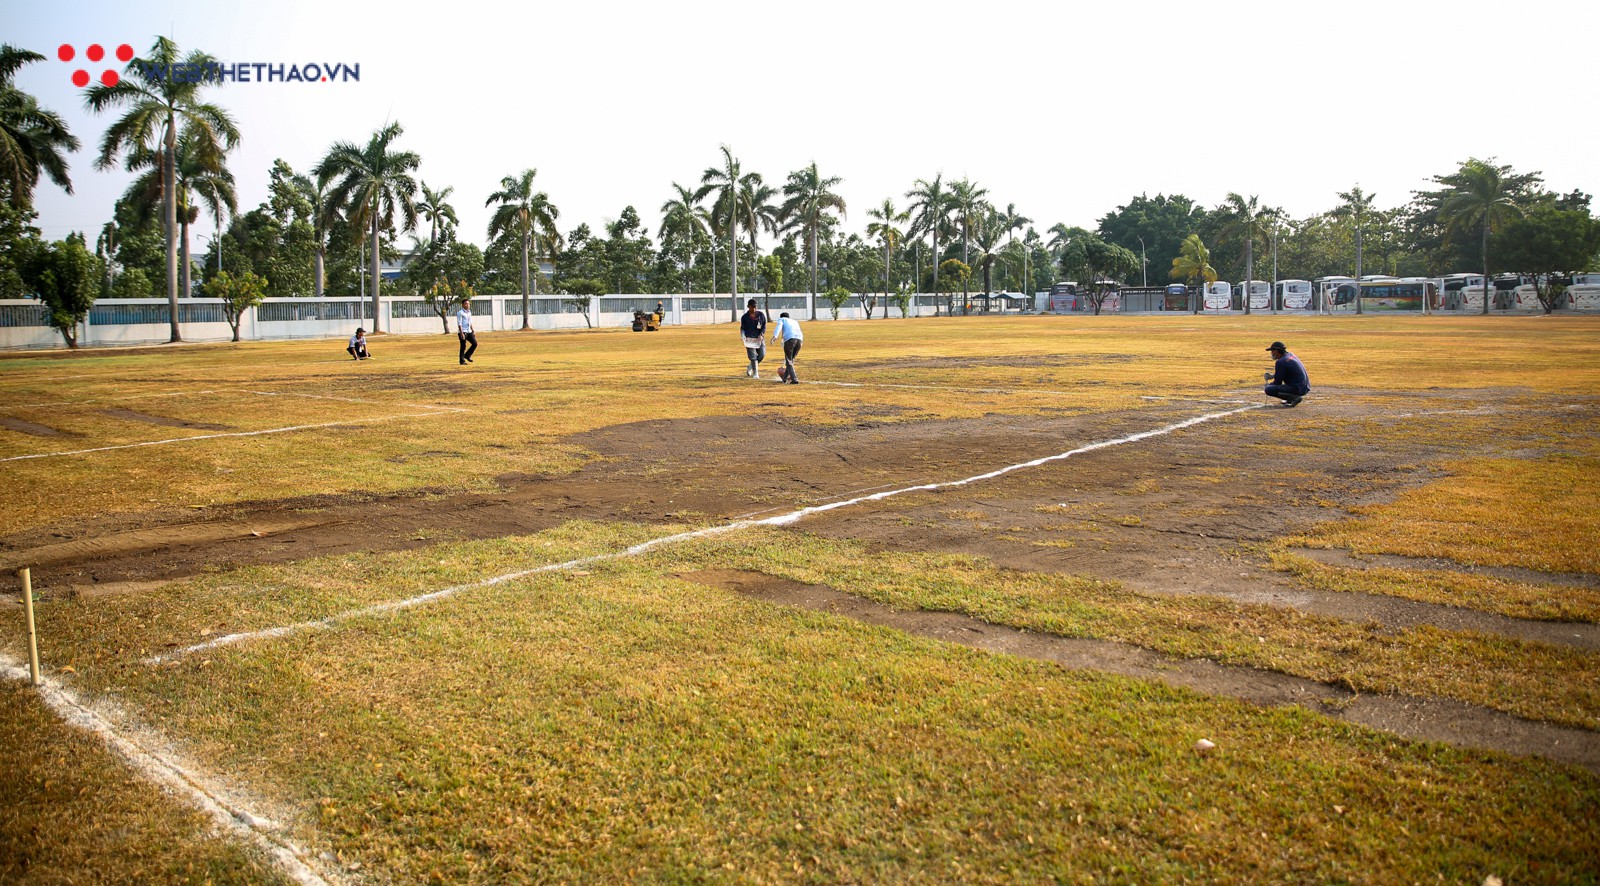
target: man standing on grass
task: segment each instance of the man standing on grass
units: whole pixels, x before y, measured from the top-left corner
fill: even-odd
[[[1284,408],[1296,407],[1310,390],[1308,373],[1299,358],[1287,351],[1285,345],[1280,341],[1274,341],[1267,349],[1275,360],[1274,370],[1263,374],[1264,379],[1270,381],[1264,390],[1264,394],[1284,400]]]
[[[461,302],[461,306],[456,313],[456,317],[458,325],[459,357],[459,365],[465,365],[472,362],[472,355],[476,350],[477,342],[473,329],[473,319],[470,306],[470,299],[464,297]]]
[[[741,316],[741,335],[749,363],[746,374],[752,378],[759,378],[759,365],[765,358],[765,332],[768,322],[766,315],[758,309],[756,300],[750,299],[747,305],[747,312]]]
[[[803,338],[800,326],[787,312],[781,312],[771,341],[777,342],[781,340],[783,344],[785,363],[780,375],[780,381],[791,384],[799,384],[795,371],[795,360],[801,349]]]

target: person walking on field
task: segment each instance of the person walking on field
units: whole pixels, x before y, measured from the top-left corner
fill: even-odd
[[[371,356],[368,352],[364,329],[359,327],[351,338],[347,347],[347,351],[352,357],[352,359],[361,360],[367,359]]]
[[[459,356],[459,365],[465,365],[472,362],[472,356],[477,347],[477,341],[473,329],[473,320],[470,303],[470,299],[462,298],[461,306],[456,313],[456,318],[458,326]]]
[[[759,365],[765,358],[765,332],[768,322],[766,315],[757,309],[757,300],[749,299],[747,307],[747,312],[741,316],[741,335],[749,362],[746,375],[751,378],[759,378]]]
[[[1264,390],[1265,395],[1281,399],[1285,408],[1291,408],[1300,404],[1304,396],[1310,392],[1309,377],[1305,367],[1298,357],[1288,351],[1282,341],[1274,341],[1267,349],[1276,361],[1273,371],[1264,373],[1264,379],[1270,382]]]
[[[782,341],[784,352],[784,367],[780,374],[780,381],[791,384],[799,384],[795,371],[795,360],[802,347],[803,335],[799,323],[791,318],[788,312],[781,312],[772,337],[772,342]]]

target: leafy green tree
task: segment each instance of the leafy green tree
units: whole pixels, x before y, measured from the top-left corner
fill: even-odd
[[[449,318],[453,308],[464,300],[476,297],[478,293],[469,280],[463,277],[446,277],[438,278],[423,294],[423,300],[441,320],[444,334],[449,334]]]
[[[977,227],[992,208],[986,199],[988,190],[964,178],[951,186],[950,204],[958,234],[961,240],[961,259],[963,264],[971,265],[969,246]],[[963,286],[963,313],[970,311],[969,291]]]
[[[380,316],[382,234],[395,228],[397,211],[405,231],[414,230],[418,219],[414,198],[418,185],[412,174],[420,165],[420,156],[413,152],[394,150],[393,143],[404,133],[401,124],[394,122],[373,134],[364,147],[348,141],[335,143],[313,172],[322,184],[331,184],[327,199],[345,214],[353,227],[366,230],[368,236],[371,283],[371,310],[374,319]]]
[[[24,65],[45,60],[43,55],[6,44],[0,46],[0,180],[6,184],[6,195],[15,210],[30,208],[34,190],[42,173],[70,195],[73,191],[65,154],[79,149],[80,143],[57,113],[39,106],[34,96],[15,87],[14,77]]]
[[[308,208],[307,218],[311,224],[314,244],[313,273],[313,296],[320,298],[325,294],[328,274],[326,269],[328,242],[332,227],[343,222],[338,205],[330,199],[328,183],[322,179],[294,173],[291,169],[287,177],[288,184]],[[283,164],[283,169],[288,170],[287,164]]]
[[[764,307],[769,316],[771,311],[770,298],[773,291],[779,290],[783,287],[784,276],[781,259],[774,254],[757,258],[757,272],[764,294]]]
[[[32,225],[38,216],[29,203],[18,204],[10,198],[8,182],[0,177],[0,298],[22,298],[28,294],[29,288],[25,281],[24,276],[33,252],[43,246],[39,229]]]
[[[826,219],[836,210],[842,217],[846,211],[845,200],[833,191],[843,180],[839,177],[822,177],[815,162],[803,169],[791,172],[783,189],[786,199],[778,214],[788,228],[799,231],[805,236],[811,256],[810,292],[812,296],[812,314],[811,319],[815,319],[818,267],[819,238]]]
[[[693,191],[673,182],[675,196],[662,204],[663,219],[658,234],[661,241],[663,254],[670,255],[680,266],[682,273],[682,283],[686,294],[692,291],[690,271],[693,258],[704,245],[709,236],[709,229],[703,211],[697,206]]]
[[[1139,258],[1124,247],[1107,243],[1096,234],[1085,232],[1074,238],[1062,253],[1059,262],[1064,276],[1079,280],[1079,292],[1092,306],[1096,315],[1100,313],[1104,302],[1117,290],[1116,280],[1124,280],[1139,270]]]
[[[170,312],[170,342],[182,341],[178,319],[177,184],[177,141],[180,128],[188,132],[197,153],[208,160],[235,148],[241,137],[230,115],[221,107],[201,100],[202,89],[217,83],[213,57],[198,50],[181,59],[175,42],[159,36],[148,57],[133,59],[115,86],[90,86],[85,104],[97,113],[113,108],[126,108],[126,112],[105,132],[96,166],[101,169],[111,169],[118,154],[126,152],[131,159],[158,147],[162,157],[163,232],[166,239],[166,281]],[[173,65],[187,65],[186,71],[201,72],[193,77],[167,76]]]
[[[533,191],[533,180],[538,171],[530,167],[517,176],[506,176],[501,181],[501,190],[490,195],[484,206],[499,204],[489,223],[488,234],[491,240],[503,237],[515,238],[521,249],[522,330],[530,330],[529,305],[530,283],[529,256],[537,245],[544,245],[552,254],[560,249],[560,236],[555,226],[560,210],[550,202],[547,193]],[[537,292],[537,282],[535,273],[532,292]]]
[[[959,289],[964,292],[971,277],[971,267],[957,259],[948,259],[941,263],[938,270],[938,278],[936,282],[940,291],[946,294],[949,313],[954,314],[952,299],[954,292]]]
[[[992,282],[993,269],[1003,260],[1003,246],[1002,241],[1008,234],[1005,220],[1001,214],[991,211],[974,227],[973,238],[980,251],[977,263],[982,272],[986,311],[989,307],[990,297],[993,291]]]
[[[931,182],[918,178],[913,188],[904,195],[911,201],[908,209],[913,222],[908,236],[915,239],[925,232],[929,236],[931,262],[938,263],[940,252],[938,246],[939,238],[946,230],[951,211],[950,194],[942,184],[942,174],[935,177]],[[935,271],[934,290],[938,291],[939,272]],[[918,273],[918,284],[920,290],[920,273]]]
[[[61,333],[69,349],[78,347],[76,330],[93,305],[101,284],[100,262],[87,248],[81,235],[71,233],[66,240],[41,246],[31,251],[23,276],[25,285],[33,290],[48,309],[50,325]]]
[[[1243,300],[1245,314],[1251,313],[1249,293],[1249,281],[1254,280],[1253,254],[1254,244],[1258,239],[1264,243],[1271,237],[1270,225],[1272,219],[1281,211],[1260,206],[1257,197],[1253,195],[1247,199],[1236,193],[1230,192],[1217,212],[1221,220],[1221,227],[1217,235],[1220,243],[1243,242],[1245,293]]]
[[[593,327],[590,317],[590,308],[593,298],[605,295],[608,287],[602,282],[596,279],[575,278],[563,281],[562,288],[570,297],[565,301],[583,314],[588,329]]]
[[[200,206],[205,206],[216,220],[219,233],[225,216],[238,213],[234,177],[225,162],[225,151],[214,152],[207,149],[202,136],[197,135],[192,125],[184,124],[176,143],[173,172],[175,177],[180,250],[180,293],[185,296],[193,295],[190,229],[198,219]],[[162,152],[146,149],[131,151],[125,165],[129,171],[144,170],[129,186],[123,197],[149,215],[162,203],[165,174]]]
[[[1439,209],[1440,218],[1447,230],[1453,232],[1474,228],[1481,232],[1482,273],[1486,282],[1482,314],[1489,314],[1488,282],[1490,278],[1490,236],[1492,231],[1523,212],[1518,200],[1518,188],[1509,166],[1495,166],[1493,162],[1473,158],[1464,162],[1456,172],[1446,176],[1434,177],[1437,183],[1445,185],[1447,190]]]
[[[606,263],[616,283],[616,291],[620,293],[640,293],[650,271],[654,248],[635,208],[631,205],[626,207],[617,219],[607,224],[607,238],[604,245]]]
[[[266,296],[266,282],[254,273],[246,272],[236,277],[223,270],[203,286],[203,291],[207,297],[221,299],[223,303],[224,313],[232,331],[232,341],[240,342],[240,328],[242,316],[245,311],[262,303]]]
[[[473,295],[477,295],[477,285],[483,276],[485,268],[484,253],[474,244],[461,242],[450,237],[438,241],[421,245],[403,273],[440,318],[445,334],[449,332],[448,317],[454,301],[436,302],[441,285],[459,301],[459,294],[469,287]]]
[[[1561,209],[1549,203],[1531,209],[1521,217],[1510,220],[1493,240],[1492,249],[1495,264],[1514,273],[1532,278],[1544,313],[1549,314],[1562,305],[1567,284],[1562,281],[1592,266],[1600,252],[1600,223],[1585,209]]]
[[[849,290],[841,286],[834,286],[823,295],[830,308],[832,319],[837,321],[840,309],[848,302],[851,294]]]
[[[1180,246],[1179,255],[1173,259],[1170,277],[1175,280],[1185,280],[1191,291],[1202,284],[1215,282],[1218,278],[1217,272],[1210,263],[1210,251],[1205,245],[1198,234],[1190,234]],[[1203,296],[1191,296],[1191,312],[1198,314],[1203,303]]]
[[[1107,242],[1116,244],[1133,251],[1139,249],[1143,240],[1146,262],[1157,270],[1177,255],[1185,238],[1204,224],[1206,212],[1190,198],[1180,194],[1169,196],[1160,193],[1153,199],[1143,193],[1099,219],[1097,233]]]

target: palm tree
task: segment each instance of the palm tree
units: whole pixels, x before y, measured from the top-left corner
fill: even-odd
[[[1364,313],[1363,304],[1360,295],[1360,283],[1363,267],[1363,236],[1365,216],[1372,211],[1372,205],[1375,195],[1366,193],[1357,185],[1349,192],[1340,192],[1338,195],[1344,202],[1332,212],[1335,217],[1350,218],[1354,225],[1355,255],[1355,272],[1357,295],[1356,300],[1356,312],[1360,314]]]
[[[17,71],[25,64],[45,60],[43,55],[6,44],[0,46],[0,181],[8,186],[8,200],[15,209],[31,207],[33,193],[42,172],[69,195],[73,192],[64,153],[78,150],[80,143],[59,115],[38,105],[33,96],[16,88],[13,81]]]
[[[199,220],[200,203],[211,212],[220,232],[224,215],[238,213],[234,176],[226,167],[223,154],[210,154],[200,147],[190,126],[184,126],[177,140],[174,168],[180,251],[180,292],[187,296],[193,293],[190,228]],[[148,218],[163,201],[164,175],[161,153],[144,147],[130,154],[126,164],[129,171],[146,170],[131,183],[123,198],[127,203],[138,208],[141,218]]]
[[[329,190],[326,181],[295,173],[290,180],[292,187],[311,205],[311,214],[316,250],[314,260],[314,297],[322,298],[325,290],[325,273],[327,238],[331,226],[341,218],[340,207],[329,198]]]
[[[846,212],[845,200],[831,190],[843,181],[840,177],[822,178],[814,161],[808,167],[791,173],[782,191],[787,198],[779,212],[779,216],[784,219],[786,228],[801,231],[807,239],[810,256],[810,288],[812,311],[811,319],[816,320],[816,302],[818,271],[819,233],[833,209],[843,216]]]
[[[1008,239],[1008,244],[1014,244],[1016,232],[1025,230],[1027,226],[1032,223],[1032,219],[1020,215],[1017,211],[1014,204],[1008,204],[1005,210],[1000,213],[1000,218]],[[1025,284],[1022,288],[1026,288]]]
[[[1508,167],[1499,167],[1488,161],[1472,158],[1462,164],[1456,173],[1435,179],[1451,188],[1440,207],[1440,218],[1448,231],[1454,232],[1477,227],[1481,229],[1484,293],[1482,314],[1488,315],[1492,288],[1489,276],[1489,237],[1491,231],[1509,218],[1524,214],[1516,202],[1516,192],[1507,179]]]
[[[686,294],[691,292],[689,271],[691,258],[697,246],[703,243],[708,236],[708,228],[704,211],[698,206],[691,190],[673,182],[676,197],[662,203],[663,220],[658,233],[664,251],[670,254],[681,256],[683,280]]]
[[[217,81],[214,57],[196,50],[180,60],[177,45],[166,37],[158,37],[148,57],[132,59],[125,74],[114,86],[90,86],[85,104],[96,113],[115,107],[125,107],[127,112],[107,129],[96,164],[101,170],[113,167],[115,156],[125,151],[131,156],[160,145],[163,169],[163,228],[166,241],[167,281],[172,342],[182,341],[178,321],[178,280],[176,170],[178,129],[188,130],[195,143],[194,150],[209,159],[235,148],[241,137],[230,115],[220,106],[201,101],[201,90]],[[194,76],[166,76],[174,65],[185,66]]]
[[[941,173],[931,182],[920,179],[916,180],[915,186],[904,195],[911,201],[908,211],[914,219],[908,235],[916,238],[923,232],[928,232],[934,268],[935,286],[937,290],[937,266],[940,258],[938,239],[944,228],[950,213],[949,194],[944,188]],[[918,271],[917,287],[920,292],[920,267]]]
[[[951,206],[962,243],[962,263],[970,266],[969,243],[978,227],[991,207],[986,200],[988,190],[964,178],[951,186]],[[963,282],[963,313],[969,310],[969,294],[964,277]]]
[[[1259,206],[1258,197],[1253,195],[1247,200],[1237,193],[1229,192],[1221,209],[1225,217],[1224,225],[1217,235],[1219,240],[1225,243],[1242,239],[1244,243],[1245,275],[1243,302],[1245,314],[1250,314],[1250,284],[1253,279],[1253,243],[1258,236],[1265,242],[1270,236],[1270,223],[1278,210]]]
[[[875,220],[866,227],[867,235],[877,237],[884,245],[885,289],[886,306],[883,318],[888,319],[887,301],[891,290],[892,253],[904,236],[904,231],[900,226],[905,225],[910,219],[909,212],[896,210],[891,198],[885,198],[881,206],[868,210],[868,215]]]
[[[725,233],[728,238],[730,254],[730,285],[733,322],[738,322],[738,271],[737,250],[739,225],[741,214],[748,219],[757,215],[750,202],[761,188],[761,177],[755,173],[743,174],[740,163],[731,153],[731,149],[725,144],[720,146],[724,161],[722,167],[708,167],[703,174],[701,185],[694,194],[694,200],[702,200],[709,195],[716,194],[711,211],[719,234]]]
[[[1194,287],[1197,281],[1204,283],[1216,282],[1217,273],[1209,262],[1210,252],[1197,234],[1190,234],[1180,245],[1179,256],[1174,259],[1170,279],[1183,279],[1190,287]],[[1199,297],[1191,297],[1192,312],[1198,314],[1203,301],[1203,294]]]
[[[373,325],[376,332],[380,314],[380,263],[381,233],[393,228],[398,209],[405,232],[414,229],[418,220],[414,199],[418,184],[411,174],[420,164],[420,157],[415,152],[391,150],[391,144],[404,133],[401,124],[395,122],[374,133],[364,147],[348,142],[337,142],[313,171],[323,185],[333,183],[328,195],[330,203],[341,208],[354,227],[367,229],[370,235],[371,306]]]
[[[438,191],[431,190],[425,181],[419,184],[424,198],[415,204],[419,218],[429,223],[430,227],[429,245],[437,242],[442,234],[446,238],[453,236],[454,228],[459,222],[453,206],[447,201],[454,190],[454,186],[448,186]]]
[[[515,176],[503,177],[501,184],[502,190],[490,195],[485,205],[500,204],[488,226],[488,234],[491,240],[504,236],[517,236],[521,246],[521,272],[523,320],[521,329],[530,330],[529,313],[530,274],[529,255],[537,240],[553,249],[559,248],[559,234],[554,226],[560,212],[549,200],[545,192],[533,192],[533,181],[537,170],[530,168]]]
[[[992,272],[994,267],[1002,258],[1002,241],[1007,235],[1008,231],[1003,214],[992,211],[981,218],[973,230],[973,238],[981,252],[977,259],[977,266],[982,269],[986,313],[990,307],[992,288]]]

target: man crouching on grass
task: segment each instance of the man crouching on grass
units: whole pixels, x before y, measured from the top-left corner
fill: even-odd
[[[1274,341],[1267,349],[1272,355],[1275,361],[1274,370],[1263,374],[1264,379],[1270,382],[1264,389],[1264,394],[1284,400],[1284,408],[1292,408],[1301,403],[1304,396],[1310,392],[1308,373],[1298,357],[1287,351],[1285,345],[1280,341]]]

